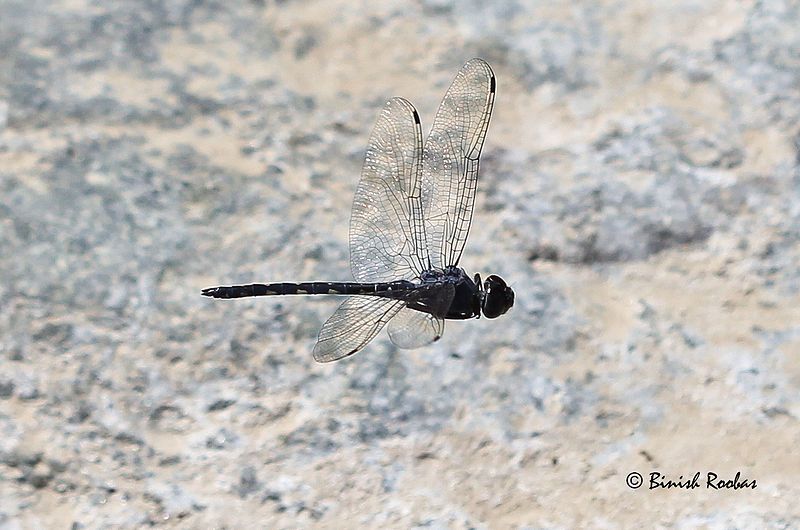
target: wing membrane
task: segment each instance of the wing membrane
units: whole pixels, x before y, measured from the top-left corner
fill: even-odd
[[[444,331],[444,317],[447,313],[455,295],[455,289],[453,285],[448,283],[437,283],[423,286],[413,291],[404,301],[406,305],[389,321],[388,332],[393,343],[402,348],[411,349],[429,344],[439,339]],[[424,308],[424,312],[419,310]]]
[[[400,348],[411,349],[427,345],[438,340],[444,332],[444,319],[404,307],[390,320],[387,330],[392,342]]]
[[[322,328],[313,352],[314,359],[321,363],[330,362],[346,357],[355,353],[371,341],[388,321],[403,307],[404,302],[376,297],[352,296],[344,301],[325,323]]]
[[[429,254],[432,266],[439,269],[458,264],[469,232],[478,180],[479,159],[490,119],[495,97],[495,78],[491,68],[485,61],[476,58],[469,61],[460,69],[444,97],[437,112],[431,131],[424,145],[422,179],[422,202]]]
[[[364,283],[416,278],[427,266],[427,246],[424,239],[424,227],[421,202],[421,175],[422,137],[419,117],[412,104],[401,98],[393,98],[386,103],[372,131],[359,184],[354,199],[350,228],[351,269],[355,278]]]

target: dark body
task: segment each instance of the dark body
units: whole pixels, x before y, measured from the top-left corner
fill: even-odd
[[[422,272],[422,282],[416,283],[406,280],[371,283],[349,282],[302,282],[298,283],[284,282],[216,287],[203,290],[202,294],[215,298],[236,298],[256,296],[287,295],[364,295],[405,301],[408,308],[445,319],[461,320],[480,317],[481,305],[484,295],[479,275],[475,275],[475,280],[471,279],[462,268],[449,267],[443,271],[430,270]]]

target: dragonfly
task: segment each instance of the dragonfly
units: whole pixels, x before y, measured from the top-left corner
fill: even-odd
[[[201,290],[204,296],[220,299],[281,295],[349,295],[322,327],[313,351],[314,360],[323,363],[345,358],[364,348],[386,324],[390,340],[398,347],[409,349],[427,345],[441,339],[446,319],[496,318],[506,313],[514,304],[514,292],[500,276],[490,274],[483,283],[478,273],[472,279],[459,264],[472,222],[478,180],[480,157],[495,101],[496,80],[490,64],[476,57],[463,65],[448,88],[435,116],[431,130],[423,143],[420,118],[414,106],[404,98],[394,97],[385,104],[371,133],[360,178],[353,201],[349,234],[350,264],[356,282],[286,282],[212,287]]]

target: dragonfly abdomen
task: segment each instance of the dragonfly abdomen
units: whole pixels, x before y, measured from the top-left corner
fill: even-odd
[[[415,287],[412,282],[403,280],[394,282],[372,283],[344,282],[302,282],[298,283],[284,282],[215,287],[204,289],[201,294],[214,298],[221,298],[225,299],[260,296],[287,295],[364,295],[384,293],[395,291],[406,291]]]

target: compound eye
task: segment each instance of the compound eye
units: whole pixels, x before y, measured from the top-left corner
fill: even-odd
[[[514,293],[512,289],[506,285],[505,281],[501,278],[491,274],[484,283],[484,289],[485,293],[482,306],[483,315],[487,318],[496,318],[505,313],[513,306],[514,300]]]
[[[487,277],[484,283],[484,286],[486,290],[492,289],[499,290],[505,289],[507,286],[505,281],[500,277],[496,275],[491,275]]]

